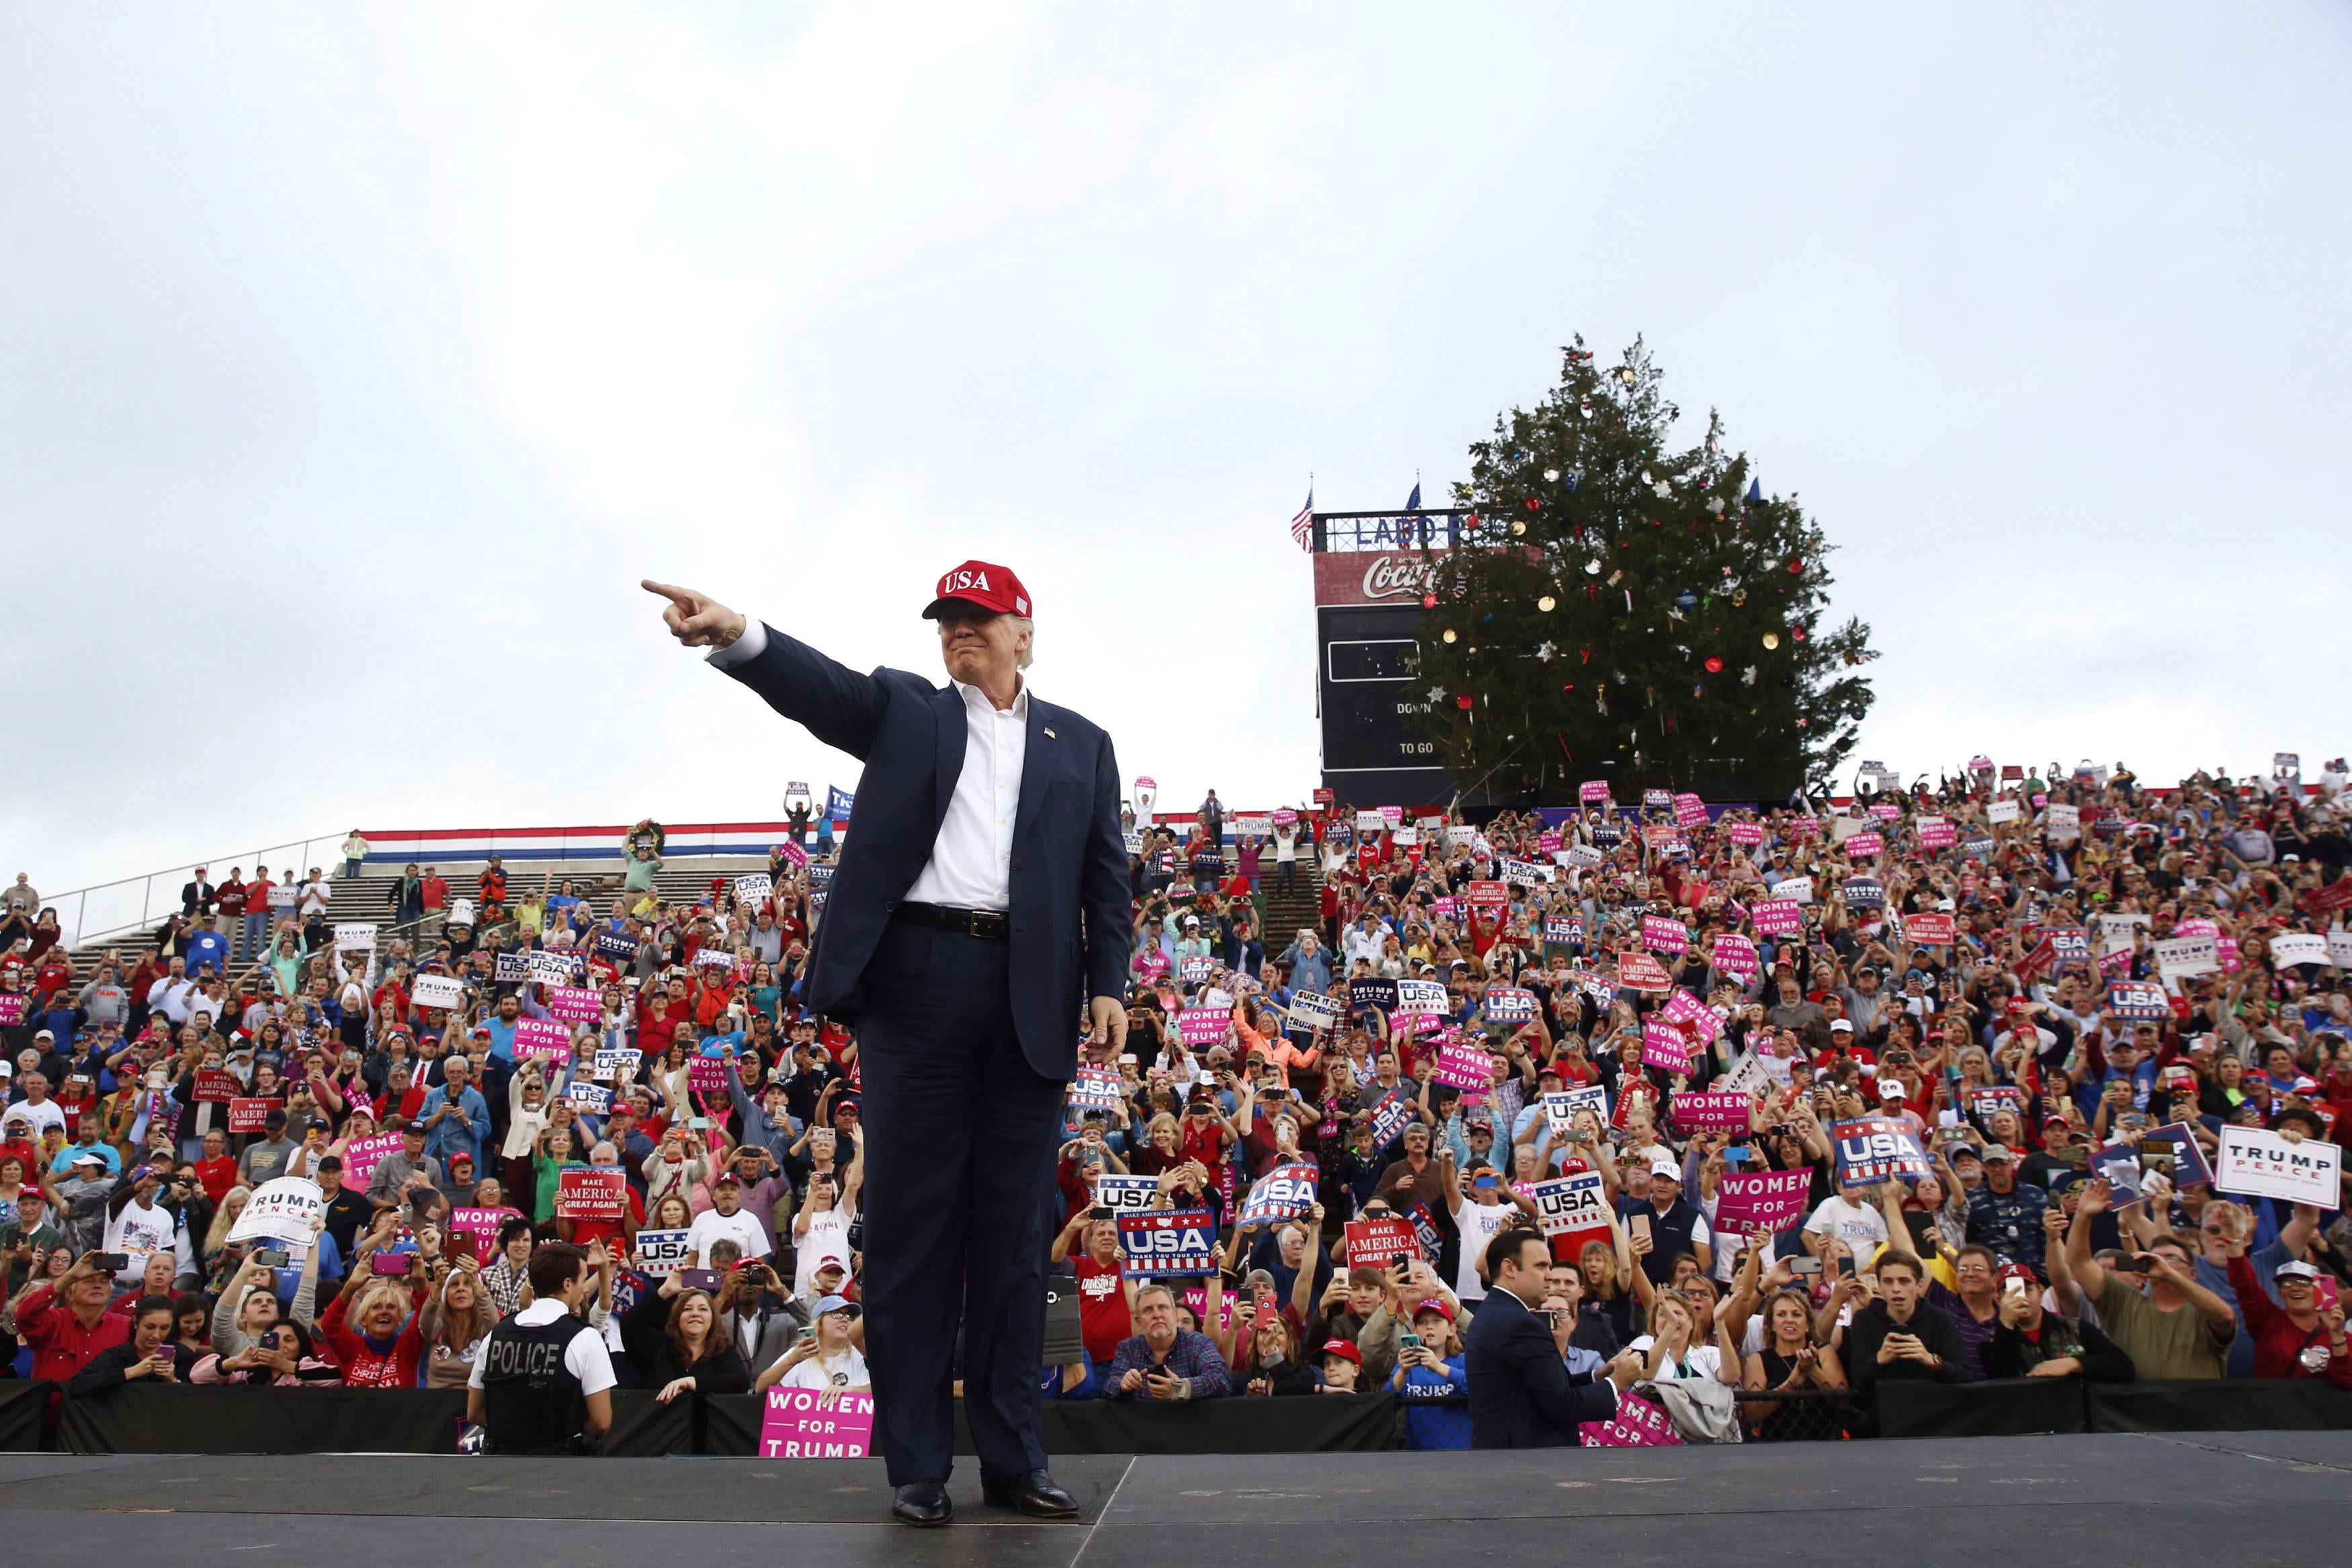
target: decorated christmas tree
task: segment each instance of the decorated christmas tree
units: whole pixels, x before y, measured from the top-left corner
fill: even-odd
[[[1580,340],[1566,351],[1560,382],[1538,406],[1498,417],[1493,439],[1473,444],[1471,479],[1454,487],[1456,506],[1470,508],[1458,548],[1432,552],[1413,721],[1438,744],[1465,801],[1573,800],[1578,781],[1607,779],[1620,802],[1638,801],[1643,787],[1691,790],[1713,799],[1783,799],[1794,789],[1826,785],[1874,699],[1860,666],[1875,657],[1860,620],[1825,629],[1828,543],[1793,497],[1766,495],[1746,454],[1728,453],[1715,413],[1699,445],[1677,452],[1667,442],[1679,413],[1639,340],[1615,366],[1600,368]]]

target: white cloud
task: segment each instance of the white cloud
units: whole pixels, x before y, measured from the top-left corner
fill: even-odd
[[[0,515],[15,584],[0,640],[18,689],[0,859],[52,889],[247,842],[369,826],[761,817],[790,777],[855,772],[664,643],[639,575],[694,581],[857,664],[931,663],[914,608],[935,574],[966,554],[1013,561],[1042,602],[1041,689],[1103,720],[1170,800],[1295,797],[1316,769],[1308,575],[1283,529],[1311,468],[1326,507],[1398,502],[1419,467],[1434,497],[1502,406],[1539,397],[1573,332],[1607,350],[1645,332],[1692,414],[1718,406],[1773,489],[1800,491],[1839,544],[1837,608],[1873,621],[1885,653],[1866,749],[1910,770],[1969,756],[2127,758],[2146,774],[2343,750],[2341,711],[2317,676],[2345,533],[2332,460],[2344,423],[2347,28],[2341,12],[2148,10],[1945,18],[1783,6],[1594,17],[1558,9],[1119,12],[1086,6],[799,9],[11,9],[0,90]]]

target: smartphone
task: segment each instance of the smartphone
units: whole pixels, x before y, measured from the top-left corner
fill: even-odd
[[[1822,1273],[1822,1260],[1818,1256],[1805,1255],[1789,1259],[1789,1267],[1792,1274],[1800,1276],[1813,1276]]]
[[[2021,1302],[2026,1297],[2026,1284],[2022,1280],[2012,1278],[2005,1282],[2002,1288],[2002,1293],[2005,1298]]]
[[[720,1276],[718,1271],[707,1269],[685,1269],[678,1271],[682,1288],[710,1291],[716,1291],[719,1283]]]
[[[813,1323],[797,1328],[794,1337],[797,1342],[814,1341],[817,1334],[817,1329]]]
[[[1407,1331],[1400,1333],[1399,1338],[1400,1348],[1407,1350],[1421,1348],[1422,1342],[1417,1333]]]
[[[2339,1300],[2339,1285],[2337,1280],[2331,1276],[2324,1275],[2314,1281],[2315,1307],[2323,1313],[2334,1311]]]
[[[707,1130],[710,1124],[709,1119],[702,1116],[693,1116],[688,1119],[688,1128],[698,1131]]]
[[[286,1267],[289,1260],[289,1253],[282,1249],[266,1249],[257,1250],[252,1254],[251,1260],[262,1266],[274,1269]]]
[[[93,1268],[99,1270],[118,1273],[127,1271],[131,1266],[131,1260],[128,1254],[101,1252],[92,1255],[90,1261]]]
[[[1725,1159],[1745,1162],[1752,1158],[1752,1149],[1748,1145],[1727,1146],[1722,1153]]]
[[[2141,1274],[2151,1272],[2154,1267],[2148,1259],[2141,1257],[2127,1256],[2116,1259],[2109,1267],[2116,1271]]]
[[[1090,1207],[1087,1217],[1092,1220],[1107,1220],[1114,1218],[1114,1211],[1108,1206],[1097,1204]]]
[[[1853,1277],[1855,1272],[1855,1260],[1850,1255],[1839,1257],[1836,1260],[1836,1276],[1841,1280]]]
[[[1627,1221],[1627,1228],[1631,1236],[1646,1239],[1652,1237],[1651,1216],[1646,1213],[1637,1213]]]

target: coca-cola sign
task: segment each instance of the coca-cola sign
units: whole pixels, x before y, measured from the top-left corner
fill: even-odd
[[[1414,601],[1429,592],[1433,559],[1416,552],[1332,552],[1315,555],[1316,602],[1325,607]]]

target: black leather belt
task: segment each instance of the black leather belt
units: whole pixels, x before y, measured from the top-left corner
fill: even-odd
[[[1003,911],[970,909],[910,902],[898,904],[893,917],[959,935],[991,940],[1006,940],[1010,934],[1009,914]]]

